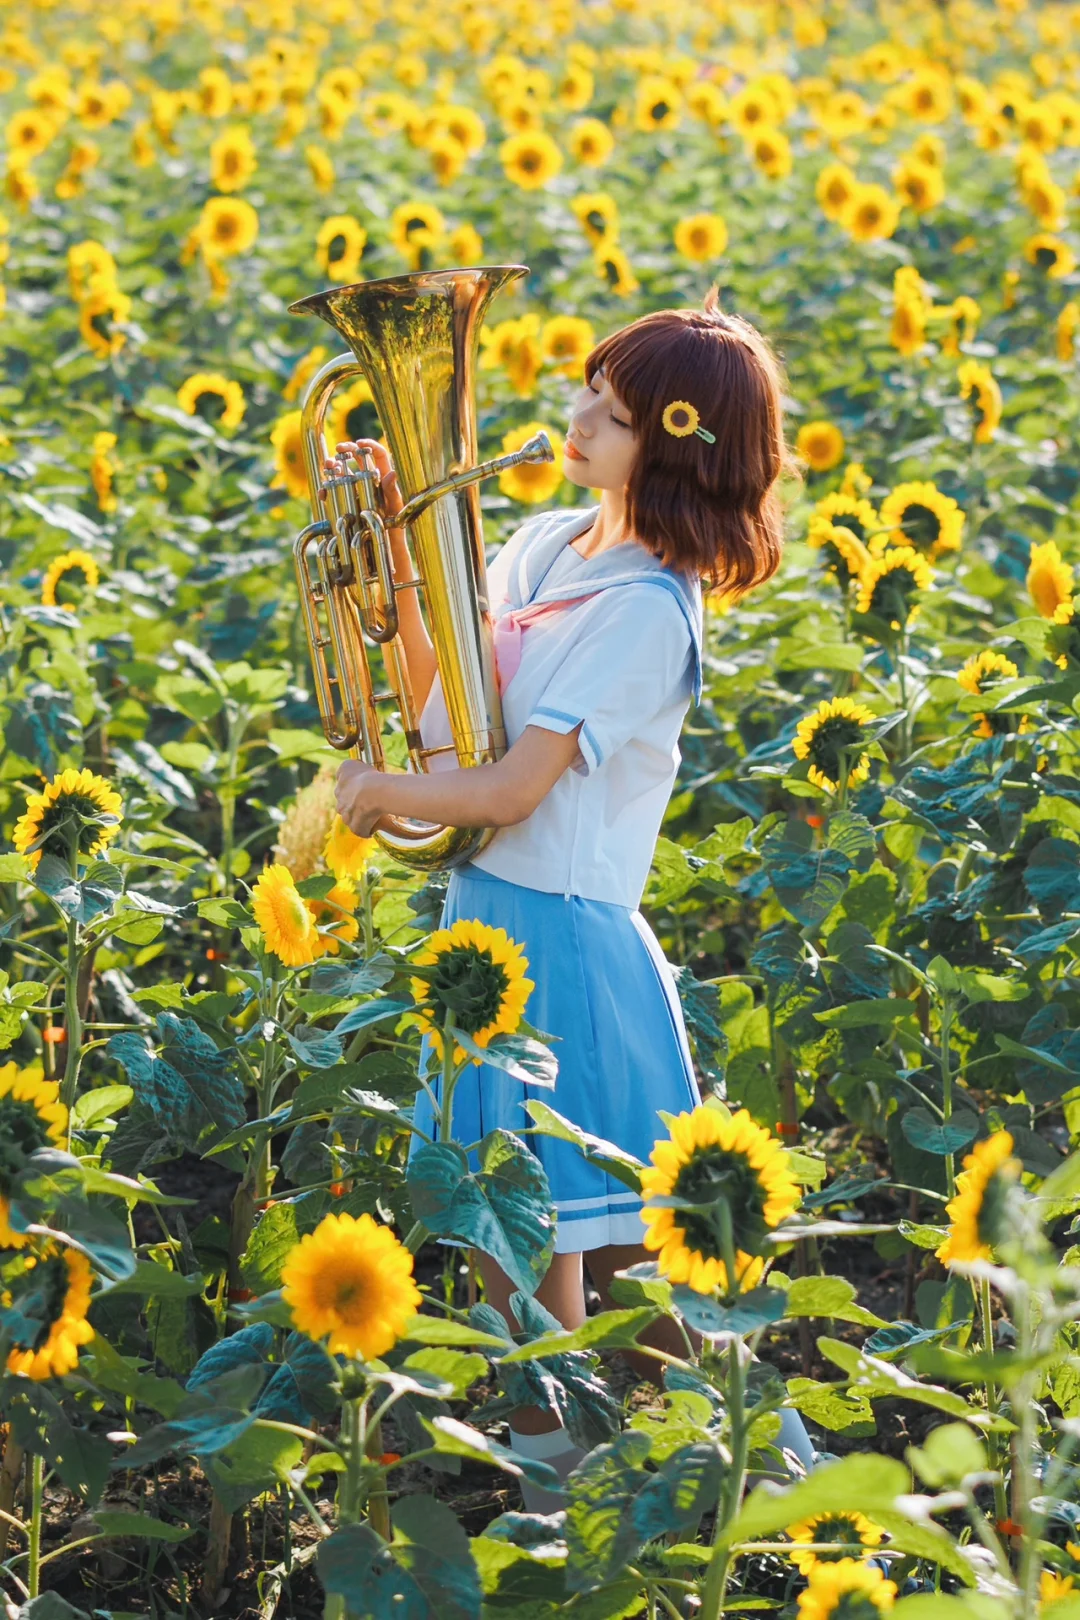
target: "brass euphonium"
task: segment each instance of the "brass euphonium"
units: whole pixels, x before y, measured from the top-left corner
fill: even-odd
[[[342,336],[352,351],[327,361],[308,384],[302,399],[301,437],[313,519],[294,542],[294,559],[324,734],[332,746],[381,770],[386,768],[379,703],[398,703],[411,771],[425,771],[433,754],[453,753],[462,768],[497,761],[507,746],[495,669],[478,482],[518,463],[554,460],[548,437],[539,432],[518,450],[477,465],[473,384],[481,321],[493,295],[528,272],[526,266],[508,265],[421,272],[331,289],[292,303],[289,312],[317,314]],[[362,376],[367,380],[405,504],[393,524],[407,529],[418,574],[396,583],[378,471],[366,450],[361,462],[335,448],[332,472],[325,469],[324,422],[334,388]],[[442,749],[423,746],[403,644],[398,632],[397,590],[420,589],[454,741]],[[493,836],[494,828],[459,828],[385,815],[374,830],[379,846],[406,865],[423,870],[458,866],[480,851]],[[376,692],[365,639],[382,648],[389,690]]]

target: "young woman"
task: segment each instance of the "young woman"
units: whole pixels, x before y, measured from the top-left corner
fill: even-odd
[[[636,321],[593,348],[568,426],[564,471],[573,484],[600,492],[600,504],[533,515],[508,539],[487,572],[509,750],[498,763],[431,774],[383,774],[350,759],[338,771],[337,809],[354,832],[365,837],[386,812],[452,825],[497,827],[490,844],[451,875],[441,926],[471,918],[501,928],[524,949],[534,987],[525,1012],[533,1026],[559,1037],[556,1089],[541,1094],[582,1128],[648,1161],[655,1141],[669,1133],[658,1112],[689,1112],[700,1102],[681,1008],[660,946],[638,908],[681,757],[678,735],[702,682],[702,583],[740,593],[772,576],[781,560],[782,530],[777,481],[793,465],[784,442],[780,369],[765,339],[746,320],[720,311],[714,286],[700,310],[662,310]],[[561,1141],[540,1134],[526,1138],[544,1166],[558,1214],[555,1255],[536,1297],[569,1329],[585,1320],[582,1257],[605,1306],[615,1271],[655,1257],[643,1246],[642,1200]],[[531,1125],[524,1085],[487,1064],[467,1068],[454,1093],[454,1138],[469,1143],[500,1126],[516,1132]],[[427,746],[451,741],[435,660],[414,592],[400,597],[401,629]],[[551,1413],[519,1406],[509,1433],[515,1450],[550,1461],[562,1479],[582,1456]],[[517,1328],[508,1300],[515,1287],[490,1255],[478,1253],[487,1299]],[[378,441],[360,440],[376,459],[390,513],[402,503],[389,455]],[[797,1413],[786,1412],[781,1438],[810,1467],[813,1453]],[[681,1340],[666,1320],[642,1337],[655,1347],[679,1353]],[[562,1499],[522,1482],[527,1507],[551,1512]],[[412,577],[403,530],[391,531],[397,574]],[[431,1136],[430,1098],[419,1093],[413,1118]],[[656,1361],[630,1351],[635,1371],[656,1381]]]

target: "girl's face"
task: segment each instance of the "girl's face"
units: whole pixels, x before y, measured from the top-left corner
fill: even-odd
[[[582,487],[623,492],[629,480],[637,450],[637,440],[631,426],[630,413],[611,388],[601,367],[594,373],[591,383],[584,383],[569,422],[564,455],[564,473],[569,480]]]

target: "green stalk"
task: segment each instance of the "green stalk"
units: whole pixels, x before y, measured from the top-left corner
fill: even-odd
[[[453,1056],[455,1044],[451,1035],[452,1013],[448,1010],[445,1015],[442,1029],[443,1057],[440,1118],[437,1123],[436,1140],[442,1142],[451,1140],[452,1106],[453,1091],[458,1077],[454,1069]]]
[[[736,1519],[744,1489],[748,1456],[748,1425],[746,1421],[744,1369],[742,1363],[742,1338],[733,1335],[729,1347],[726,1389],[730,1430],[731,1465],[717,1511],[712,1551],[701,1598],[699,1620],[719,1620],[724,1608],[728,1581],[733,1560],[733,1547],[728,1543],[718,1545],[720,1536]]]
[[[39,1454],[33,1454],[31,1461],[31,1516],[29,1536],[27,1585],[29,1599],[34,1600],[39,1594],[44,1474],[44,1458]]]
[[[993,1433],[987,1435],[991,1467],[998,1471],[1001,1477],[994,1486],[995,1516],[999,1523],[1008,1518],[1008,1505],[1004,1477],[1004,1464],[999,1434]],[[993,1355],[992,1307],[989,1280],[983,1276],[979,1286],[983,1345],[985,1353]],[[988,1412],[992,1417],[998,1413],[998,1391],[994,1381],[989,1377],[984,1385]]]
[[[65,1024],[66,1036],[65,1071],[61,1086],[60,1099],[69,1112],[74,1104],[81,1060],[83,1027],[78,1002],[80,960],[77,919],[69,916],[66,920],[67,936],[65,975]],[[73,882],[78,883],[78,839],[72,839],[69,845],[69,870]]]
[[[1038,1610],[1037,1593],[1041,1563],[1032,1529],[1032,1501],[1036,1482],[1035,1459],[1036,1427],[1034,1396],[1034,1379],[1028,1373],[1017,1386],[1014,1414],[1018,1427],[1014,1437],[1014,1463],[1012,1477],[1014,1508],[1012,1515],[1023,1528],[1019,1574],[1022,1620],[1034,1620]],[[1019,1334],[1018,1354],[1023,1364],[1030,1359],[1032,1348],[1031,1317],[1032,1308],[1029,1288],[1022,1285],[1017,1290],[1016,1311]]]
[[[942,1122],[947,1127],[952,1117],[953,1107],[953,1081],[950,1051],[951,1027],[954,1014],[954,1005],[950,997],[946,996],[943,1003],[940,1038],[941,1048],[940,1067],[943,1091]],[[955,1155],[950,1151],[945,1157],[948,1198],[952,1198],[955,1193]]]

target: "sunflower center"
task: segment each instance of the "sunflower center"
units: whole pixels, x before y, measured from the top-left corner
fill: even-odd
[[[0,1098],[0,1191],[7,1197],[15,1176],[21,1171],[30,1155],[49,1141],[46,1124],[31,1102],[7,1094]]]
[[[594,208],[587,213],[586,219],[591,228],[599,233],[603,234],[606,230],[607,223],[604,215]]]
[[[1057,253],[1053,248],[1041,247],[1036,250],[1035,261],[1038,268],[1044,271],[1048,271],[1057,263]]]
[[[879,1620],[881,1611],[868,1594],[863,1591],[855,1590],[842,1593],[834,1608],[830,1612],[829,1620]]]
[[[975,1218],[976,1231],[980,1242],[994,1248],[1009,1231],[1008,1210],[1013,1182],[1010,1177],[998,1171],[991,1175],[984,1189]]]
[[[225,407],[224,397],[214,390],[205,389],[200,391],[195,402],[195,413],[201,419],[211,423],[220,419]]]
[[[766,1192],[757,1174],[745,1156],[715,1145],[696,1150],[690,1160],[680,1168],[673,1187],[673,1195],[698,1204],[716,1204],[720,1198],[726,1199],[731,1217],[733,1243],[736,1251],[756,1253],[768,1228],[764,1216]],[[723,1259],[719,1227],[714,1211],[674,1210],[675,1221],[685,1231],[688,1244],[707,1257]]]
[[[406,226],[406,235],[411,235],[414,231],[427,228],[428,223],[426,219],[419,216],[408,219]]]
[[[883,575],[875,584],[869,612],[891,621],[906,618],[909,610],[909,598],[918,588],[917,582],[907,566],[900,566]]]
[[[843,767],[841,761],[846,758],[850,761],[850,756],[846,751],[863,744],[863,730],[861,722],[848,716],[833,716],[824,720],[815,732],[809,744],[811,761],[831,780],[838,781]]]
[[[905,535],[919,550],[927,551],[940,539],[941,528],[939,516],[931,508],[914,501],[905,508],[902,521],[902,527]]]
[[[329,245],[328,259],[330,264],[334,264],[344,259],[347,251],[347,243],[344,235],[339,233],[333,237]]]
[[[438,1010],[440,1024],[450,1012],[456,1025],[472,1036],[498,1018],[509,982],[502,965],[495,962],[487,951],[475,945],[460,945],[442,954],[436,966],[436,973],[430,987],[431,998]]]
[[[667,114],[669,110],[669,104],[661,99],[653,104],[651,109],[652,117],[658,121],[663,119]]]
[[[844,1516],[824,1517],[811,1525],[813,1542],[834,1544],[838,1550],[834,1553],[820,1552],[815,1555],[820,1562],[832,1562],[844,1557],[856,1555],[862,1551],[863,1543],[858,1531],[851,1519]]]
[[[354,1272],[342,1273],[331,1270],[327,1276],[320,1277],[316,1289],[316,1299],[321,1308],[334,1310],[344,1323],[354,1324],[363,1319],[366,1291],[363,1277]]]
[[[46,843],[41,847],[48,848],[55,836],[67,837],[66,829],[73,824],[76,828],[80,853],[90,854],[101,838],[98,823],[102,815],[102,806],[87,795],[76,792],[64,794],[41,811],[36,836],[46,834]]]

